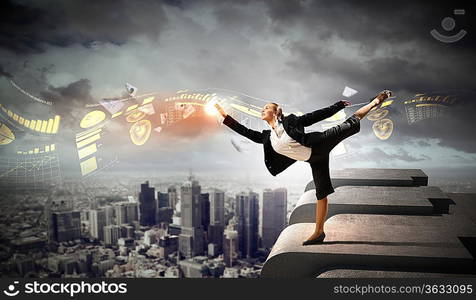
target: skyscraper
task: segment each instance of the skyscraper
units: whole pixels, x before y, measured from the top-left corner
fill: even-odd
[[[207,232],[209,224],[210,224],[210,208],[209,193],[201,193],[200,195],[200,199],[201,219],[201,224],[204,231],[205,232]]]
[[[147,183],[141,184],[141,191],[139,194],[140,216],[140,225],[145,226],[152,226],[156,224],[157,205],[155,197],[155,189],[150,187],[148,181],[145,182]]]
[[[50,242],[56,241],[55,233],[55,229],[53,225],[53,218],[52,214],[55,212],[73,211],[74,207],[73,198],[71,192],[63,190],[53,190],[48,196],[47,201],[45,207],[45,217],[47,222],[48,240]]]
[[[169,206],[175,209],[176,206],[178,201],[178,197],[177,190],[175,186],[170,186],[168,189],[168,196]]]
[[[135,202],[131,203],[125,203],[126,209],[127,214],[126,223],[131,224],[134,222],[139,221],[139,211],[138,213],[139,208],[139,204]]]
[[[224,191],[222,191],[218,189],[213,189],[209,191],[210,211],[210,224],[217,225],[225,225],[224,208],[224,201],[225,195]]]
[[[179,236],[179,253],[187,258],[203,254],[204,246],[204,234],[202,225],[200,200],[201,188],[197,180],[193,180],[192,176],[190,176],[188,181],[183,184],[181,188],[181,232]]]
[[[112,206],[108,205],[101,208],[101,209],[105,211],[106,224],[104,225],[110,225],[115,223],[114,218],[114,208]]]
[[[107,225],[106,220],[106,213],[104,209],[98,209],[94,210],[90,210],[89,217],[89,224],[91,237],[98,239],[102,241],[104,240],[104,232],[103,228]]]
[[[237,217],[238,239],[239,248],[242,258],[251,258],[255,256],[258,244],[258,235],[259,213],[259,207],[258,203],[259,199],[259,195],[251,191],[248,193],[239,193],[236,197],[235,213]]]
[[[157,193],[158,204],[158,208],[165,208],[170,207],[169,198],[169,194],[167,193],[161,193],[159,190]]]
[[[104,241],[106,245],[111,246],[117,245],[118,240],[121,236],[121,230],[120,226],[116,225],[108,225],[104,227]]]
[[[271,249],[278,237],[281,231],[286,227],[287,205],[287,191],[284,187],[272,190],[266,188],[263,192],[262,219],[262,239],[264,248]]]
[[[127,224],[131,224],[135,221],[138,221],[138,207],[137,203],[126,202],[122,202],[114,205],[115,217],[116,222],[114,223],[117,225]]]
[[[210,224],[208,227],[208,233],[207,235],[208,239],[208,243],[214,244],[216,249],[216,253],[222,253],[223,249],[223,238],[225,221],[224,212],[224,192],[218,189],[212,189],[209,191],[210,209]]]
[[[64,211],[62,212],[53,212],[51,215],[52,220],[51,221],[52,229],[51,236],[52,240],[59,242],[69,241],[81,238],[81,220],[79,211]]]

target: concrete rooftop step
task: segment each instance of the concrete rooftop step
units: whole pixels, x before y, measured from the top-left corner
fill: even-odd
[[[474,274],[452,274],[438,273],[416,272],[405,272],[387,271],[365,270],[343,269],[335,269],[323,273],[318,276],[318,278],[456,278],[454,277],[462,278],[467,277],[474,278]]]
[[[341,186],[349,185],[380,186],[424,186],[428,185],[428,176],[420,169],[393,169],[371,168],[345,168],[347,169],[335,170],[331,170],[330,172],[332,184],[334,188]],[[315,188],[314,182],[311,180],[306,186],[305,191],[307,191]]]
[[[474,258],[455,232],[442,217],[436,216],[362,215],[342,214],[335,216],[327,221],[324,228],[326,235],[324,243],[314,245],[302,246],[302,242],[311,235],[315,227],[315,223],[301,223],[290,225],[282,231],[265,263],[261,273],[261,277],[289,278],[318,277],[321,273],[334,269],[367,269],[371,267],[375,270],[390,271],[421,272],[456,274],[476,274]]]
[[[426,186],[415,187],[387,186],[341,186],[328,196],[328,211],[327,218],[343,213],[366,214],[381,214],[422,215],[428,215],[444,213],[451,213],[454,202],[443,192],[438,187]],[[309,190],[301,196],[290,216],[289,224],[315,222],[315,208],[317,199],[315,194],[315,190]]]

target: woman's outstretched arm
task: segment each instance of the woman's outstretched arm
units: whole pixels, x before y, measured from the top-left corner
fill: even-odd
[[[301,116],[298,116],[298,120],[301,122],[304,127],[309,126],[315,123],[330,117],[345,107],[347,101],[339,101],[334,104],[328,107],[321,109],[319,109],[309,113],[307,113]]]
[[[263,133],[248,128],[244,126],[227,114],[219,104],[215,104],[215,106],[220,113],[224,118],[223,123],[239,134],[244,136],[253,141],[257,143],[263,143]]]

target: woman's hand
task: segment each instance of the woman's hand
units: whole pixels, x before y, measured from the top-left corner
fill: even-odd
[[[341,102],[343,102],[345,106],[348,106],[352,104],[351,102],[345,100],[341,100]]]
[[[225,118],[227,115],[227,114],[221,106],[217,103],[214,104],[216,105],[214,105],[220,114]]]

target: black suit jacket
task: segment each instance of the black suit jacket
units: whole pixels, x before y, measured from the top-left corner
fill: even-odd
[[[275,176],[283,171],[297,160],[280,154],[274,151],[272,147],[270,138],[271,130],[264,130],[261,132],[250,129],[244,126],[234,119],[229,114],[224,118],[223,123],[239,134],[244,136],[257,143],[263,144],[264,150],[264,156],[265,164],[270,173]],[[345,107],[344,102],[340,101],[332,105],[331,106],[298,116],[291,114],[282,117],[283,126],[287,134],[296,141],[305,146],[311,147],[306,134],[303,128],[330,117]]]

